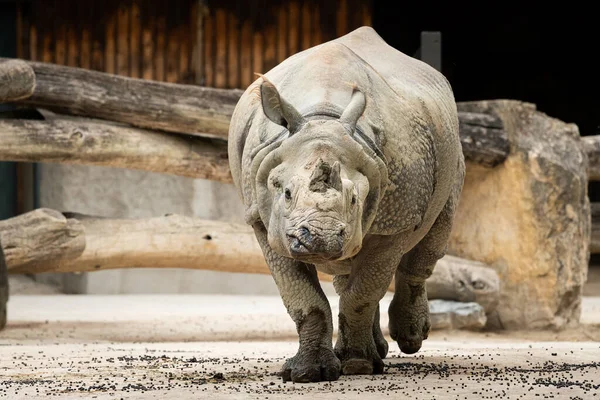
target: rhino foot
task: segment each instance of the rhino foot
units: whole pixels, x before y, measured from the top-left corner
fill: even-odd
[[[361,350],[349,348],[344,348],[336,349],[336,354],[341,361],[341,370],[343,375],[356,375],[363,374],[367,375],[374,374],[382,374],[384,369],[384,364],[380,355],[380,351],[373,342],[373,346],[369,346],[369,349],[365,350]]]
[[[287,360],[281,372],[281,376],[284,382],[291,381],[298,383],[302,383],[326,381],[334,381],[338,379],[340,375],[341,366],[340,361],[336,356],[332,349],[320,348],[316,350],[306,351],[299,350],[295,356]]]
[[[398,292],[397,290],[395,296],[389,307],[389,327],[390,335],[398,344],[401,351],[406,354],[414,354],[421,348],[423,340],[427,339],[430,328],[429,308],[428,304],[426,291],[418,287],[410,287],[406,291]]]

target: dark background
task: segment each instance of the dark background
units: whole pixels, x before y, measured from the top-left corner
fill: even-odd
[[[457,101],[492,99],[514,99],[534,103],[540,111],[564,121],[577,124],[582,135],[600,135],[600,64],[599,60],[600,42],[600,12],[597,7],[574,1],[548,2],[525,1],[521,3],[469,1],[421,1],[397,2],[374,0],[373,26],[389,44],[407,54],[414,55],[419,46],[421,31],[440,31],[442,35],[442,71],[452,85]],[[600,201],[600,182],[591,182],[589,195],[592,201]]]
[[[527,1],[523,3],[470,1],[399,1],[373,0],[373,26],[388,43],[406,54],[414,55],[419,47],[421,31],[440,31],[442,35],[442,71],[450,81],[457,101],[506,98],[535,103],[539,110],[553,117],[577,124],[582,135],[600,135],[600,66],[597,53],[600,47],[600,35],[598,31],[600,13],[581,2],[539,2]],[[0,56],[16,57],[16,1],[0,0]],[[0,163],[0,220],[15,214],[15,171],[13,163]],[[591,201],[600,201],[600,183],[591,183],[590,195]],[[335,13],[334,1],[327,5]]]

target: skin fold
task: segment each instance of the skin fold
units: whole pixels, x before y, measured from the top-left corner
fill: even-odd
[[[382,372],[388,347],[379,326],[379,302],[394,278],[397,291],[389,308],[390,333],[403,352],[409,354],[418,351],[430,328],[425,281],[445,251],[464,177],[464,161],[458,135],[458,121],[453,94],[447,80],[434,69],[389,47],[371,28],[363,27],[340,38],[294,55],[255,81],[245,92],[234,111],[229,131],[229,156],[233,179],[246,208],[246,222],[252,226],[288,312],[296,324],[299,337],[299,352],[286,362],[282,371],[282,379],[297,382],[311,382],[337,379],[340,374],[370,374]],[[334,276],[334,288],[340,296],[339,335],[333,347],[331,309],[318,281],[317,270]]]

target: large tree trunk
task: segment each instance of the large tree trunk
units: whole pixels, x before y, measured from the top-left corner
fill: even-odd
[[[35,73],[36,84],[34,92],[23,103],[64,113],[116,121],[130,124],[139,127],[200,136],[215,136],[223,139],[227,139],[230,117],[243,91],[219,89],[189,85],[180,85],[118,76],[95,71],[43,63],[29,62]],[[459,112],[460,131],[465,157],[468,161],[491,167],[503,162],[509,151],[508,139],[502,127],[501,121],[495,116],[484,114]]]
[[[108,269],[152,267],[157,268],[184,268],[210,270],[225,272],[269,274],[269,270],[252,229],[245,225],[203,220],[175,215],[145,219],[106,219],[68,213],[64,216],[52,210],[41,209],[9,220],[13,231],[23,222],[22,233],[32,229],[32,222],[36,221],[40,232],[53,231],[59,246],[55,246],[51,241],[39,241],[43,235],[31,233],[32,240],[28,242],[18,241],[11,246],[12,254],[7,259],[9,271],[22,273],[95,271]],[[430,298],[480,303],[487,311],[496,305],[499,285],[498,278],[494,271],[480,263],[448,256],[441,259],[426,285]],[[73,236],[77,239],[70,242],[71,249],[65,248],[64,237]],[[7,237],[6,228],[0,224],[0,237]],[[331,276],[320,274],[321,280],[331,280]],[[85,249],[80,245],[85,231]],[[46,224],[58,227],[52,229],[42,226]],[[35,218],[37,214],[47,219]],[[59,234],[61,229],[65,230],[65,234]],[[35,256],[38,262],[31,262]]]
[[[10,119],[0,120],[0,161],[53,162],[106,166],[144,170],[231,183],[227,154],[227,145],[224,141],[204,138],[188,137],[112,124],[96,120],[73,119],[55,119],[47,121],[19,120]]]

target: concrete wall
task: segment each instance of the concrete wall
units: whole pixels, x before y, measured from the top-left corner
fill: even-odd
[[[233,186],[209,181],[137,171],[98,167],[51,164],[41,164],[39,168],[40,174],[40,206],[97,216],[117,218],[145,218],[171,213],[208,219],[243,223],[243,206]],[[267,275],[238,274],[180,269],[125,269],[76,274],[43,274],[38,276],[38,280],[57,284],[70,293],[109,294],[134,293],[209,293],[232,294],[279,294],[271,277]],[[330,285],[326,285],[329,293],[334,293]]]

